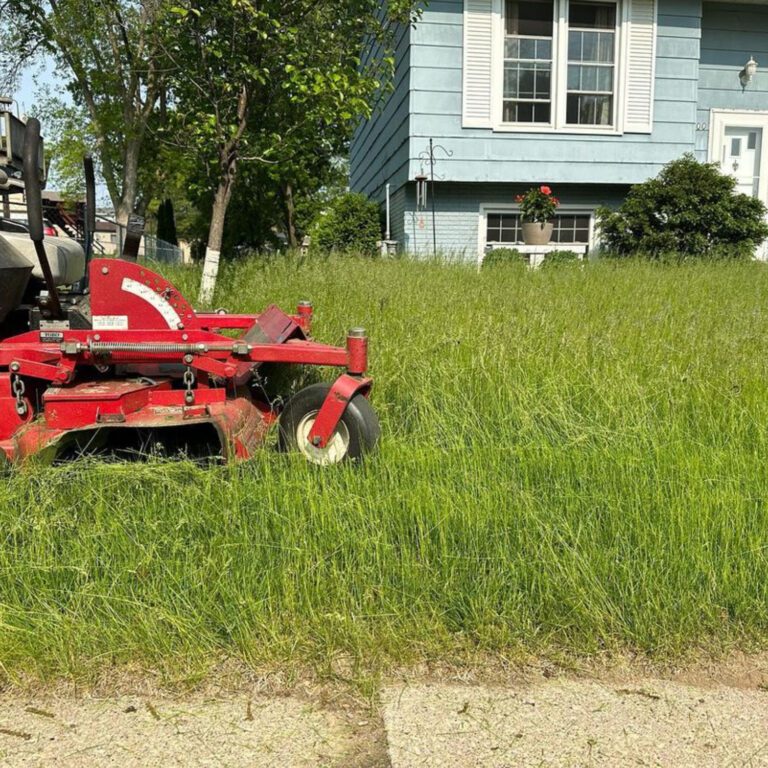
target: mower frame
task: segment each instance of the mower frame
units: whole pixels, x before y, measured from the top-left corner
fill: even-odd
[[[337,367],[347,369],[333,384],[309,437],[315,447],[326,447],[351,399],[358,394],[368,395],[373,382],[367,376],[367,338],[361,329],[352,329],[343,348],[311,341],[312,305],[303,301],[292,316],[272,305],[259,314],[196,313],[172,283],[143,265],[114,259],[95,259],[90,265],[92,329],[72,329],[54,321],[41,323],[41,327],[0,341],[0,449],[9,461],[18,461],[56,446],[66,435],[97,429],[135,428],[154,429],[212,423],[220,439],[225,459],[249,459],[279,415],[279,405],[256,396],[251,385],[261,365],[268,363]]]

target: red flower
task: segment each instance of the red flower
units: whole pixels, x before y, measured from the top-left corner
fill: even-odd
[[[560,202],[558,198],[554,197],[552,197],[552,201],[557,207],[560,203]]]
[[[524,199],[524,196],[519,194],[518,194],[515,199],[517,203],[522,203]]]
[[[544,185],[540,187],[540,191],[544,194],[547,195],[551,195],[552,191],[550,187],[545,185]]]

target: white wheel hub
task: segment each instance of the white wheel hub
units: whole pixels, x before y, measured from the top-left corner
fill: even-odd
[[[314,446],[308,439],[319,411],[315,410],[305,415],[297,426],[297,442],[299,449],[309,462],[322,466],[328,466],[340,463],[346,457],[349,450],[350,440],[349,430],[344,422],[340,421],[325,448]]]

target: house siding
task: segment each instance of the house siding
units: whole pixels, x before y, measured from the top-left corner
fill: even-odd
[[[384,197],[384,185],[389,182],[396,190],[408,180],[410,121],[410,108],[411,30],[405,26],[397,31],[395,44],[396,68],[390,90],[384,92],[370,119],[362,122],[352,140],[350,152],[350,185],[353,190],[361,192],[381,202]],[[367,55],[367,59],[378,58],[383,55],[382,49],[377,45]]]
[[[480,233],[478,229],[481,205],[502,207],[514,204],[515,196],[527,188],[523,185],[492,183],[457,183],[443,182],[435,185],[437,251],[441,255],[468,261],[477,260],[479,253]],[[409,184],[406,191],[404,217],[404,238],[398,240],[409,253],[432,254],[433,246],[431,199],[425,211],[419,212],[415,210],[415,185]],[[619,204],[626,194],[628,187],[619,185],[610,185],[586,187],[582,185],[562,185],[556,190],[563,206],[577,206],[589,211],[600,205],[613,207]]]
[[[764,69],[768,62],[768,7],[763,6],[716,3],[704,3],[703,11],[700,73],[698,103],[696,153],[701,160],[708,160],[710,113],[711,109],[768,110],[768,78]],[[739,80],[739,74],[751,54],[761,65],[757,75],[747,87],[743,89]]]
[[[406,242],[406,211],[410,204],[408,198],[409,185],[403,185],[391,194],[390,205],[391,229],[391,238],[398,243],[402,244]]]
[[[653,133],[646,135],[590,136],[561,133],[494,132],[489,129],[466,129],[462,127],[462,80],[463,0],[432,0],[412,35],[410,57],[412,104],[410,152],[410,179],[418,172],[422,164],[419,156],[432,136],[454,154],[440,163],[440,173],[446,180],[474,182],[520,182],[632,184],[654,176],[663,165],[695,147],[701,14],[701,0],[659,0],[658,33]]]
[[[593,209],[600,205],[617,206],[631,185],[655,176],[665,164],[692,150],[703,160],[707,155],[711,109],[768,110],[768,6],[693,0],[658,0],[658,15],[653,129],[650,134],[594,135],[542,132],[507,132],[462,127],[463,0],[431,0],[418,24],[399,39],[396,87],[378,117],[359,130],[352,149],[353,186],[382,201],[384,183],[392,183],[392,235],[407,252],[429,254],[433,250],[431,204],[423,211],[416,211],[414,176],[430,169],[424,159],[431,137],[439,147],[435,158],[437,251],[474,261],[484,239],[478,233],[481,206],[509,205],[518,193],[539,182],[553,185],[563,204]],[[761,66],[753,82],[743,91],[737,76],[751,54]]]

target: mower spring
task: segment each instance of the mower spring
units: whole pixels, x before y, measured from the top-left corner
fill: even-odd
[[[116,352],[143,354],[203,354],[210,350],[209,346],[202,344],[184,344],[144,342],[140,343],[118,342],[96,342],[90,341],[88,350],[94,355],[104,355]]]

